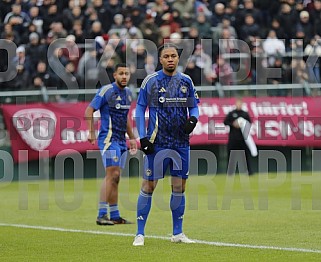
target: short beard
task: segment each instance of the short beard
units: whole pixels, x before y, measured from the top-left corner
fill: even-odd
[[[170,73],[173,73],[176,69],[177,68],[167,68],[164,70]]]
[[[121,88],[125,88],[126,86],[127,85],[122,85],[121,82],[117,81],[117,85]]]

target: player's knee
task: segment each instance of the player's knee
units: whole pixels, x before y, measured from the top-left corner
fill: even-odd
[[[115,168],[117,167],[109,169],[107,174],[107,178],[109,178],[113,184],[118,184],[120,180],[120,172],[119,168]]]
[[[172,188],[172,192],[179,193],[184,193],[185,191],[185,186],[183,185],[173,185]]]
[[[142,188],[141,186],[142,191],[144,191],[146,193],[153,193],[154,190],[156,186],[155,182],[154,184],[153,181],[146,181],[144,180],[142,184]]]

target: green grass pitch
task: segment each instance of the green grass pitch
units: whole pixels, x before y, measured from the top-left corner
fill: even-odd
[[[133,247],[132,243],[136,229],[136,224],[102,227],[95,224],[100,179],[43,181],[0,183],[0,261],[7,261],[321,261],[321,173],[281,174],[263,174],[250,177],[243,175],[230,176],[218,175],[191,176],[188,181],[186,196],[186,209],[184,221],[184,231],[187,236],[199,242],[195,244],[175,244],[168,241],[171,234],[171,213],[169,209],[170,185],[169,177],[160,181],[153,197],[153,204],[146,228],[145,247]],[[140,187],[141,179],[122,177],[120,184],[119,206],[122,216],[134,222],[136,218],[136,202]]]

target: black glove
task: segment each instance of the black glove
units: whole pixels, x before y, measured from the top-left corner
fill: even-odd
[[[190,134],[194,129],[198,121],[196,117],[195,116],[191,116],[191,117],[187,119],[184,125],[184,131],[186,134]]]
[[[145,138],[140,139],[141,149],[146,155],[154,153],[155,149],[154,151],[154,144],[150,142],[148,138],[147,137],[143,137]]]

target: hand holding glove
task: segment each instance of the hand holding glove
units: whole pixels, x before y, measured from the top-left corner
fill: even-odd
[[[155,149],[154,151],[154,144],[150,142],[148,138],[147,137],[143,137],[145,138],[140,139],[141,149],[146,155],[154,153]]]
[[[194,129],[198,121],[196,117],[194,116],[192,116],[188,118],[185,123],[184,127],[184,131],[186,134],[190,134]]]

